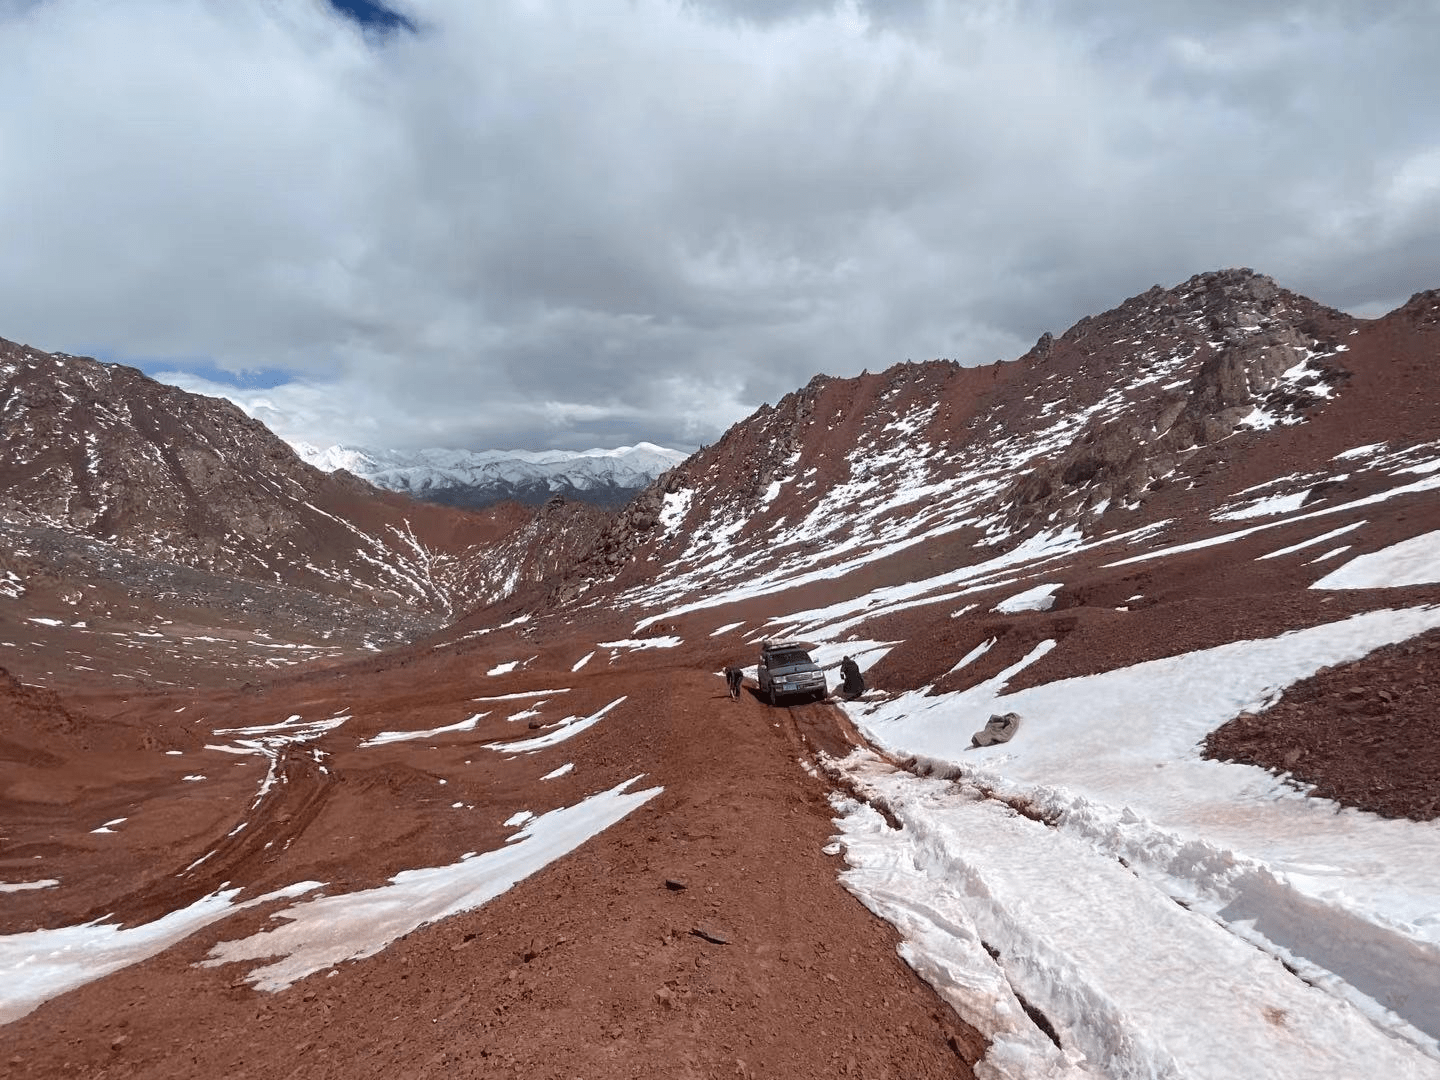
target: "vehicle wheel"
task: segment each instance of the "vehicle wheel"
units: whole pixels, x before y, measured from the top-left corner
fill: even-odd
[[[775,707],[777,704],[777,698],[772,682],[772,685],[767,690],[767,702],[771,707]]]

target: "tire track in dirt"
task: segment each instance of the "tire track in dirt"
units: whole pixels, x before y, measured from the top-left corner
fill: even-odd
[[[793,734],[798,744],[804,748],[808,757],[818,766],[818,756],[822,753],[838,759],[846,756],[858,746],[868,746],[843,711],[828,702],[792,706],[783,709],[784,724]]]
[[[869,743],[842,709],[827,701],[783,709],[785,717],[782,725],[800,762],[807,762],[832,785],[857,801],[871,805],[894,830],[904,826],[887,803],[863,792],[835,763],[862,747],[893,766],[904,768],[891,755]]]
[[[120,901],[88,913],[82,921],[108,917],[127,927],[148,922],[185,907],[227,885],[243,884],[249,889],[265,878],[268,865],[278,862],[292,842],[300,837],[321,812],[334,790],[335,776],[315,761],[309,746],[280,749],[274,764],[274,783],[239,823],[217,841],[206,845],[207,851],[182,867],[151,877],[142,888]]]

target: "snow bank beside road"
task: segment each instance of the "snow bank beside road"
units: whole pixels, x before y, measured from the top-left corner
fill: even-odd
[[[1135,1080],[1142,1078],[1315,1080],[1367,1076],[1440,1077],[1440,1066],[1414,1046],[1389,1036],[1346,1002],[1306,983],[1215,921],[1178,905],[1114,858],[1099,857],[1084,838],[1050,828],[973,789],[897,772],[863,750],[844,763],[866,797],[882,799],[904,828],[891,830],[874,810],[853,811],[839,821],[849,864],[842,883],[905,933],[904,957],[971,1023],[994,1040],[976,1075],[1021,1080],[1036,1078]],[[1026,1015],[1021,999],[1053,1026],[1063,1051]]]
[[[1179,1060],[1198,1046],[1198,1056],[1229,1063],[1230,1071],[1183,1067],[1177,1075],[1294,1077],[1381,1074],[1440,1078],[1440,824],[1388,820],[1305,797],[1302,790],[1258,768],[1200,759],[1202,736],[1242,711],[1265,708],[1297,679],[1440,625],[1440,608],[1373,612],[1269,639],[1245,641],[1006,694],[1006,682],[1042,654],[1040,647],[999,675],[959,693],[931,696],[916,691],[870,707],[848,707],[852,717],[873,741],[901,755],[925,755],[959,771],[961,786],[900,775],[879,782],[862,764],[846,763],[852,782],[875,785],[908,828],[883,838],[896,845],[933,844],[911,858],[932,878],[961,882],[972,920],[989,910],[1020,955],[1047,959],[1006,964],[1010,984],[1058,1023],[1073,1025],[1071,1039],[1112,1075],[1168,1075],[1120,1069],[1101,1029],[1113,1022],[1066,998],[1077,987],[1117,1002],[1135,1019],[1134,1054],[1151,1038]],[[1221,930],[1248,953],[1257,945],[1321,988],[1314,989],[1265,960],[1301,998],[1276,998],[1273,1006],[1323,1051],[1322,1057],[1244,1065],[1225,1046],[1286,1042],[1262,1009],[1233,1017],[1207,996],[1213,944],[1206,935],[1146,916],[1131,891],[1155,894],[1169,910]],[[1112,968],[1082,928],[1111,910],[1131,910],[1135,923],[1106,929],[1104,940],[1126,942],[1127,964]],[[1010,711],[1025,718],[1012,743],[970,751],[968,739],[990,713]],[[1048,896],[1044,882],[1028,882],[1014,852],[1023,850],[1067,895]],[[1359,1034],[1304,996],[1322,993],[1342,1014],[1368,1017]],[[1359,1045],[1371,1045],[1372,1064],[1360,1069],[1347,1056]],[[1009,803],[1049,824],[1020,825]],[[1185,1017],[1186,1030],[1171,1027],[1169,1014]],[[1399,1056],[1392,1072],[1373,1063]],[[865,900],[880,905],[895,899],[887,893]]]

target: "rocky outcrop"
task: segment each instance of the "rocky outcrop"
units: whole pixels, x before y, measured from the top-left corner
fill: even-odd
[[[613,514],[566,566],[558,568],[546,597],[546,605],[565,606],[583,595],[595,581],[612,579],[632,559],[636,550],[649,539],[659,523],[665,496],[679,487],[678,470],[670,470],[644,489],[623,508]]]
[[[1046,331],[1040,335],[1035,344],[1021,359],[1031,363],[1042,363],[1049,358],[1054,349],[1055,341],[1052,332]]]
[[[465,589],[478,605],[494,603],[537,586],[548,589],[552,582],[563,580],[577,562],[594,550],[600,537],[615,523],[616,513],[585,503],[573,502],[555,495],[503,539],[496,542],[481,556],[472,559]]]
[[[1071,446],[1019,479],[1010,492],[1006,519],[1021,532],[1100,506],[1133,504],[1173,472],[1187,451],[1221,442],[1240,431],[1302,422],[1308,410],[1322,405],[1347,376],[1339,342],[1355,320],[1278,287],[1271,279],[1244,269],[1197,275],[1172,291],[1155,287],[1102,316],[1085,319],[1061,338],[1056,351],[1079,373],[1104,367],[1120,387],[1115,409],[1103,410],[1088,423]]]
[[[1431,329],[1440,328],[1440,289],[1432,289],[1415,294],[1394,314],[1418,329]]]

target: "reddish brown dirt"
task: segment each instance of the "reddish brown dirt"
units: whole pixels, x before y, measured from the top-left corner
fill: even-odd
[[[235,839],[222,841],[255,791],[260,762],[188,748],[182,758],[150,751],[151,789],[125,782],[125,792],[76,788],[69,818],[131,815],[113,836],[93,836],[12,791],[0,804],[14,837],[0,852],[0,878],[17,881],[33,865],[62,880],[62,888],[6,895],[0,932],[66,924],[113,909],[129,922],[155,917],[229,879],[253,894],[308,876],[331,882],[334,892],[378,884],[397,869],[442,863],[504,843],[499,821],[522,806],[540,813],[640,773],[666,790],[624,820],[480,909],[419,929],[369,959],[310,976],[279,994],[255,992],[242,979],[252,965],[197,968],[211,946],[265,926],[269,910],[248,910],[201,931],[157,956],[54,999],[0,1031],[5,1076],[250,1077],[464,1076],[587,1077],[966,1077],[985,1046],[896,955],[897,934],[839,887],[839,861],[821,852],[833,832],[826,785],[798,765],[818,748],[843,751],[856,736],[828,704],[771,710],[748,694],[734,704],[700,657],[640,656],[581,680],[567,669],[588,647],[552,643],[556,666],[491,680],[478,673],[521,650],[518,643],[472,657],[447,653],[379,661],[371,674],[292,679],[267,690],[190,702],[207,728],[353,710],[355,719],[324,741],[330,775],[297,766]],[[475,696],[573,685],[547,707],[547,718],[592,711],[622,693],[630,698],[593,729],[535,757],[504,758],[476,744],[533,733],[503,717],[528,703],[472,703]],[[487,707],[495,710],[472,733],[360,750],[357,737],[387,728],[427,728]],[[175,714],[179,699],[155,697],[110,703],[113,724],[145,732]],[[84,754],[48,766],[57,781],[86,770]],[[176,874],[217,842],[220,849],[197,878]],[[215,775],[207,784],[176,784],[181,768]],[[536,778],[568,760],[576,771],[540,785]],[[696,929],[726,938],[724,945],[703,941]],[[474,814],[451,810],[454,800],[474,804]]]
[[[1206,741],[1206,757],[1258,765],[1313,787],[1312,795],[1386,816],[1424,821],[1440,817],[1440,656],[1440,632],[1431,632],[1405,643],[1381,649],[1358,661],[1329,668],[1290,687],[1279,704],[1260,714],[1244,714],[1210,734]]]
[[[557,616],[436,650],[423,645],[235,690],[53,695],[10,684],[0,779],[0,881],[60,878],[61,887],[4,895],[0,933],[67,925],[112,913],[131,924],[176,908],[230,881],[251,896],[307,878],[327,882],[334,893],[379,885],[401,869],[439,865],[504,844],[509,814],[568,805],[638,774],[666,791],[626,819],[482,908],[416,931],[372,958],[309,977],[276,996],[249,989],[244,965],[197,969],[213,944],[263,928],[275,907],[240,912],[144,962],[57,998],[0,1031],[6,1076],[541,1076],[965,1076],[984,1046],[895,956],[896,936],[837,885],[838,862],[820,853],[832,832],[826,784],[805,774],[795,759],[845,752],[859,737],[829,705],[770,710],[748,693],[732,704],[717,673],[728,662],[753,662],[754,647],[740,642],[768,606],[754,601],[653,626],[689,643],[678,649],[595,657],[576,675],[570,668],[599,641],[632,637],[634,621],[603,612]],[[1322,570],[1301,557],[1260,562],[1257,557],[1351,519],[1282,528],[1191,555],[1107,569],[1123,552],[1100,551],[1063,569],[1055,610],[1001,616],[990,609],[1019,584],[976,595],[978,610],[954,620],[952,601],[857,625],[856,635],[901,642],[869,675],[877,689],[953,688],[993,675],[1046,637],[1062,644],[1012,683],[1018,687],[1342,618],[1354,611],[1440,601],[1440,588],[1323,592],[1306,588]],[[1246,737],[1247,759],[1291,774],[1344,804],[1396,815],[1436,817],[1435,634],[1301,683],[1255,725],[1221,730],[1216,740]],[[352,719],[319,741],[328,773],[293,754],[281,785],[248,813],[264,763],[206,750],[214,729],[344,713]],[[565,687],[543,711],[547,723],[628,698],[594,728],[538,756],[504,759],[479,745],[533,733],[506,716],[526,706],[473,700],[523,690]],[[1369,513],[1355,550],[1373,550],[1440,525],[1435,506],[1398,499]],[[380,731],[441,727],[488,710],[473,732],[366,749],[358,743]],[[998,644],[961,674],[941,678],[960,656],[990,636]],[[827,604],[840,594],[814,587],[785,601]],[[519,672],[491,679],[495,664],[532,657]],[[712,640],[713,628],[743,617],[748,629]],[[577,770],[553,782],[538,778],[568,760]],[[129,820],[111,836],[89,830],[122,815]],[[707,944],[694,930],[720,933],[730,944]]]

